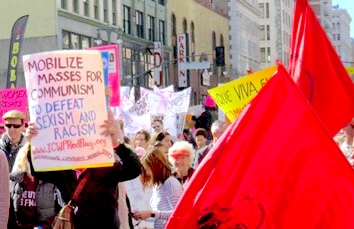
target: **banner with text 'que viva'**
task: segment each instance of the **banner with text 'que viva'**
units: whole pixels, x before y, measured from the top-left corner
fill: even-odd
[[[31,139],[33,164],[36,171],[43,171],[112,166],[114,159],[111,138],[100,135],[103,130],[99,127],[107,118],[107,110],[105,100],[105,91],[102,61],[100,52],[93,50],[65,50],[33,54],[24,56],[23,61],[28,99],[29,112],[31,121],[35,123],[40,133]]]
[[[272,76],[276,70],[278,66],[273,66],[262,70],[229,82],[215,88],[208,90],[208,92],[218,106],[225,114],[230,121],[234,121],[244,108],[256,95]]]

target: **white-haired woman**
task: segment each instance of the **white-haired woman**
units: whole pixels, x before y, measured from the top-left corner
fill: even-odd
[[[168,157],[169,161],[171,164],[174,172],[173,175],[180,181],[183,186],[184,188],[195,171],[192,167],[192,165],[194,160],[194,156],[195,154],[193,145],[186,141],[176,141],[168,151]]]

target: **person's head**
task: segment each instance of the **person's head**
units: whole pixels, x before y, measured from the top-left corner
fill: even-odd
[[[211,128],[211,132],[213,139],[213,143],[215,143],[221,136],[224,132],[226,130],[227,126],[225,122],[220,120],[216,120],[212,123]]]
[[[172,175],[171,169],[169,164],[168,163],[167,159],[160,150],[153,148],[153,149],[147,152],[141,159],[141,163],[143,167],[143,171],[141,175],[142,183],[143,181],[144,186],[157,185],[161,184],[168,178]]]
[[[141,131],[136,132],[135,137],[134,135],[133,143],[135,147],[141,147],[146,148],[147,146],[147,144],[150,139],[150,135],[147,131],[143,130],[139,130]]]
[[[161,119],[155,118],[157,119],[153,119],[151,123],[151,126],[153,130],[153,132],[158,133],[163,131],[164,130],[163,121]]]
[[[193,145],[186,141],[176,141],[168,151],[168,157],[169,161],[176,172],[182,176],[187,174],[188,173],[188,169],[192,167],[192,165],[194,158],[195,153],[194,150]]]
[[[165,131],[163,131],[159,133],[155,135],[155,136],[152,141],[152,145],[157,145],[155,144],[160,143],[167,149],[169,149],[172,145],[172,139],[169,133]]]
[[[26,117],[25,118],[25,114],[19,111],[15,110],[12,110],[7,112],[3,115],[4,125],[5,131],[9,138],[12,143],[16,143],[16,144],[20,142],[22,133],[25,129],[24,121]]]
[[[198,149],[202,148],[202,147],[206,146],[208,138],[207,131],[203,128],[198,128],[195,133],[195,140],[197,148]]]

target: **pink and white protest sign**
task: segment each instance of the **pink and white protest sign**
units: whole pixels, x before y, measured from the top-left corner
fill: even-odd
[[[111,166],[114,161],[111,137],[105,137],[100,134],[103,130],[99,127],[107,118],[107,109],[105,101],[105,91],[101,55],[97,50],[65,50],[33,54],[24,56],[23,61],[28,98],[29,112],[31,121],[35,123],[40,133],[31,139],[32,151],[32,160],[36,171],[58,170],[80,168]]]
[[[112,90],[112,94],[110,102],[110,106],[115,107],[120,105],[120,72],[119,70],[121,66],[119,66],[119,58],[121,58],[118,54],[118,48],[120,48],[116,45],[107,45],[105,46],[99,46],[88,48],[91,50],[98,50],[102,52],[108,52],[109,56],[108,61],[108,84],[111,88]]]
[[[10,89],[0,89],[0,124],[4,123],[4,121],[2,118],[3,114],[4,114],[8,111],[13,110],[17,110],[22,112],[27,115],[27,97],[26,88],[12,88]]]

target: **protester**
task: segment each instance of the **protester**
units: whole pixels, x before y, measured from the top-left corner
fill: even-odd
[[[196,149],[200,149],[206,146],[208,141],[207,136],[207,132],[206,130],[202,128],[198,128],[195,133],[195,139],[196,145]]]
[[[146,148],[149,140],[150,140],[150,135],[147,131],[143,130],[139,130],[139,131],[135,133],[133,140],[133,147],[135,148],[139,147]]]
[[[16,110],[10,110],[3,115],[5,132],[2,136],[0,143],[0,150],[4,152],[7,158],[9,166],[9,173],[12,169],[12,167],[16,157],[18,150],[26,143],[26,139],[23,134],[25,128],[24,121],[26,117],[24,113]]]
[[[183,191],[181,183],[172,175],[172,172],[167,160],[163,153],[155,149],[150,151],[143,157],[141,161],[143,166],[143,172],[141,176],[144,186],[153,187],[153,191],[152,196],[150,201],[152,210],[135,211],[132,216],[137,220],[144,220],[150,217],[156,218],[154,226],[155,229],[160,229],[164,228],[165,223],[172,211],[176,205]]]
[[[117,200],[118,200],[117,193],[118,182],[120,182],[136,178],[140,173],[141,167],[136,155],[131,149],[125,146],[124,141],[124,136],[120,127],[114,120],[112,112],[109,110],[109,119],[105,121],[100,127],[103,131],[100,133],[104,136],[111,136],[115,154],[116,160],[112,167],[92,168],[77,170],[78,178],[78,183],[88,175],[88,181],[79,196],[75,203],[71,203],[75,209],[73,217],[74,228],[109,228],[115,229],[119,228],[119,223],[117,215],[118,211]],[[38,134],[38,131],[35,125],[29,126],[28,137],[31,138]],[[121,161],[117,158],[119,157]]]
[[[0,180],[0,228],[7,228],[9,213],[10,204],[9,185],[9,173],[8,162],[6,156],[4,152],[0,151],[0,175],[1,173]]]
[[[163,121],[159,118],[154,118],[151,123],[152,133],[152,135],[156,135],[161,132],[164,131],[164,126]]]
[[[194,170],[192,167],[193,162],[194,158],[194,149],[192,144],[191,144],[186,141],[178,141],[177,143],[176,141],[168,151],[168,158],[174,172],[173,175],[180,181],[183,186],[184,188],[194,172]]]
[[[26,143],[19,151],[16,157],[10,176],[10,185],[11,209],[9,223],[9,228],[17,229],[16,228],[22,229],[39,227],[44,228],[51,228],[54,219],[61,207],[65,205],[64,201],[58,188],[54,184],[55,179],[51,182],[47,182],[34,174],[32,162],[30,157],[31,155],[31,148],[29,143]],[[48,174],[48,180],[51,173],[56,173],[54,172],[46,172],[41,175]]]
[[[212,142],[208,145],[196,151],[194,163],[193,167],[194,167],[195,170],[213,146],[221,136],[227,128],[227,124],[223,121],[219,120],[215,120],[212,124],[211,129],[212,138]]]
[[[164,131],[163,131],[152,137],[149,143],[149,147],[151,148],[162,145],[167,150],[166,152],[166,154],[168,150],[172,145],[173,144],[171,136],[168,132]]]
[[[354,162],[354,117],[353,117],[349,124],[344,127],[341,131],[343,136],[343,141],[340,145],[340,148],[349,161],[353,166]]]

